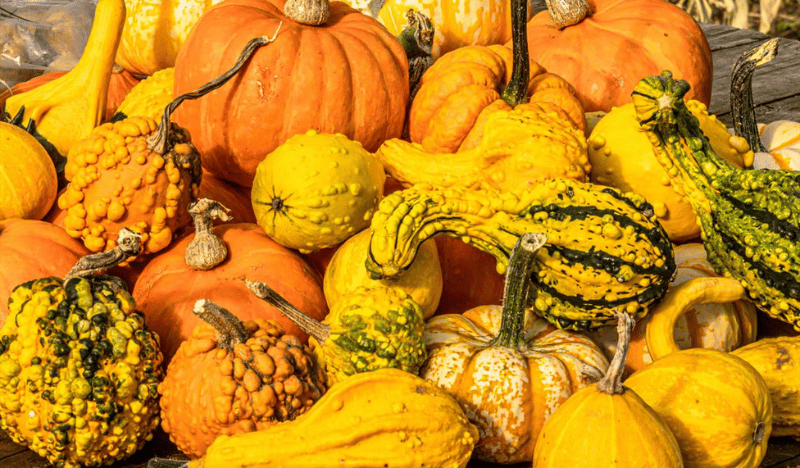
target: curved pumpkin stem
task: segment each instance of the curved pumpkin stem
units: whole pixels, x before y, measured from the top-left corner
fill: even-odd
[[[618,319],[617,330],[618,335],[616,351],[608,368],[605,375],[597,384],[598,390],[606,394],[620,394],[624,393],[624,388],[622,384],[622,380],[630,342],[632,330],[635,324],[634,318],[626,312],[618,309],[617,314]]]
[[[513,52],[512,73],[508,83],[502,93],[502,99],[512,107],[527,101],[527,94],[528,84],[530,77],[530,65],[527,40],[527,16],[528,0],[511,0],[512,54]]]
[[[88,255],[79,259],[75,266],[68,272],[64,279],[65,284],[71,279],[77,277],[86,277],[106,270],[121,263],[129,258],[137,256],[141,251],[141,234],[134,232],[127,228],[122,228],[118,234],[117,243],[117,247],[107,251],[94,254]]]
[[[730,96],[731,108],[735,134],[745,138],[754,152],[768,152],[762,142],[758,131],[752,92],[752,78],[756,68],[771,61],[777,54],[778,46],[778,38],[773,38],[743,53],[734,64],[732,71]]]
[[[250,335],[242,322],[233,314],[227,310],[205,299],[200,299],[195,304],[193,310],[194,314],[214,328],[217,334],[218,347],[227,351],[231,352],[237,344],[246,342]]]
[[[547,242],[547,235],[543,233],[526,233],[521,236],[514,246],[510,255],[504,290],[503,306],[500,330],[497,336],[492,342],[492,346],[503,346],[518,349],[523,341],[525,315],[531,283],[529,278],[536,253]]]
[[[258,297],[264,300],[274,307],[278,309],[288,318],[302,329],[306,333],[310,335],[322,344],[330,335],[330,326],[320,322],[304,313],[290,303],[265,283],[261,282],[254,282],[245,278],[245,285]]]
[[[432,47],[434,39],[434,27],[430,19],[425,15],[410,7],[406,14],[407,25],[397,37],[405,52],[409,66],[409,80],[411,93],[409,99],[412,101],[418,89],[420,80],[425,71],[433,64],[434,60],[432,56]]]
[[[278,27],[272,37],[266,36],[257,37],[248,42],[240,54],[232,68],[218,77],[194,90],[177,97],[166,106],[160,123],[156,132],[147,139],[148,147],[154,152],[161,155],[165,154],[167,150],[167,143],[170,126],[170,116],[179,105],[184,101],[188,99],[197,99],[224,85],[228,81],[243,67],[258,48],[272,42],[276,39],[282,23],[279,23]]]

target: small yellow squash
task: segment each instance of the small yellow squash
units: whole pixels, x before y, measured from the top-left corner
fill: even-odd
[[[0,159],[0,220],[13,218],[38,219],[43,218],[56,200],[58,181],[55,167],[47,152],[36,138],[17,126],[8,123],[0,122],[0,145],[2,152]]]

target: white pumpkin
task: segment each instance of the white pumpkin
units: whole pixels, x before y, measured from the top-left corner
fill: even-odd
[[[753,169],[781,169],[800,170],[800,122],[785,120],[781,120],[765,124],[758,124],[761,142],[769,152],[754,152]]]

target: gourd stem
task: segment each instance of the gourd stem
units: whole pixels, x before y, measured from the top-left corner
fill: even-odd
[[[147,139],[148,147],[157,154],[164,155],[168,149],[167,143],[170,126],[170,116],[179,105],[184,101],[188,99],[197,99],[224,85],[228,81],[237,74],[258,48],[275,40],[280,29],[281,23],[279,23],[278,27],[272,37],[266,36],[257,37],[248,42],[240,54],[232,68],[218,77],[194,90],[181,95],[177,97],[166,106],[160,123],[156,132]]]
[[[433,64],[434,60],[432,56],[432,47],[434,36],[434,27],[428,17],[412,8],[406,12],[407,25],[397,37],[405,52],[409,66],[410,100],[415,96],[421,78],[425,71]]]
[[[547,7],[554,26],[560,30],[572,25],[579,23],[585,19],[590,14],[591,10],[587,0],[546,0]]]
[[[316,26],[324,24],[328,21],[330,14],[330,0],[287,0],[284,6],[284,15],[301,24],[312,26]]]
[[[316,339],[321,343],[325,341],[330,335],[330,325],[322,323],[309,316],[298,309],[266,284],[262,282],[255,282],[245,279],[246,286],[259,298],[264,300],[281,311],[289,319],[300,327],[303,331]]]
[[[530,66],[527,39],[527,16],[528,0],[511,0],[512,53],[513,54],[512,69],[512,73],[508,83],[504,89],[502,94],[502,98],[509,106],[513,107],[527,101],[527,94],[528,84],[530,77]]]
[[[122,228],[118,234],[117,243],[117,247],[108,251],[89,255],[80,258],[67,274],[64,279],[65,284],[71,279],[77,277],[86,277],[106,270],[121,263],[131,257],[134,257],[141,252],[141,234],[134,232],[127,228]]]
[[[546,243],[548,237],[543,233],[525,233],[519,239],[511,251],[504,289],[504,293],[501,323],[499,332],[490,345],[495,346],[503,346],[518,349],[523,341],[525,314],[531,285],[529,277],[537,251]]]
[[[223,240],[213,233],[213,219],[220,219],[227,222],[233,219],[228,213],[230,210],[218,202],[206,198],[202,198],[189,205],[188,210],[193,219],[195,230],[194,237],[187,246],[185,253],[185,264],[196,270],[208,270],[215,267],[225,260],[228,250]]]
[[[617,347],[614,355],[605,375],[597,384],[598,391],[608,394],[620,394],[624,393],[624,388],[622,384],[622,378],[629,347],[632,330],[635,324],[634,318],[626,312],[618,309],[617,314],[618,319],[617,328],[618,337],[617,342]]]
[[[196,316],[213,327],[217,334],[218,347],[227,351],[233,351],[234,347],[238,344],[246,342],[250,335],[241,321],[234,314],[214,303],[205,299],[200,299],[194,304],[193,312]]]
[[[761,141],[757,126],[752,90],[752,77],[756,68],[770,61],[776,56],[778,48],[778,38],[773,38],[743,53],[737,60],[732,69],[730,97],[732,114],[735,134],[745,138],[754,152],[768,152]]]

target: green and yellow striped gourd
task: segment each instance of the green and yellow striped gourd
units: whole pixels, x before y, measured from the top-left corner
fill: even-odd
[[[774,317],[787,322],[800,331],[800,172],[787,170],[738,170],[716,154],[701,131],[697,120],[686,107],[683,98],[690,86],[686,81],[673,79],[669,70],[660,75],[643,79],[631,94],[638,121],[653,143],[657,158],[686,196],[699,220],[702,237],[709,261],[717,272],[738,279],[757,306]]]
[[[531,276],[533,288],[529,299],[536,313],[562,329],[591,329],[616,323],[615,309],[624,310],[638,317],[644,316],[665,292],[675,270],[672,246],[665,231],[657,221],[652,206],[640,195],[566,179],[549,179],[525,191],[503,192],[488,187],[477,190],[460,187],[438,187],[420,184],[387,196],[380,204],[371,224],[372,234],[366,262],[367,269],[374,278],[393,277],[401,274],[411,263],[421,243],[437,234],[455,237],[493,255],[497,259],[499,272],[504,274],[513,246],[524,233],[539,232],[547,234],[548,242],[537,254]]]

